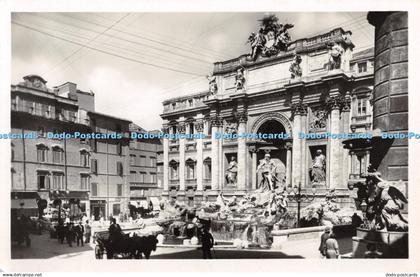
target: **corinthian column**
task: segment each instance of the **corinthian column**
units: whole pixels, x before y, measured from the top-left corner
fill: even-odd
[[[329,160],[329,168],[330,172],[329,177],[329,187],[333,188],[340,184],[342,180],[341,177],[340,163],[341,165],[340,153],[341,143],[339,139],[329,138],[330,151]],[[331,112],[330,115],[330,130],[331,134],[338,134],[340,131],[340,106],[341,104],[339,96],[337,96],[330,100],[329,104]]]
[[[238,156],[237,154],[238,159],[237,164],[238,162],[238,167],[237,186],[239,190],[244,190],[246,186],[246,160],[247,156],[246,149],[246,137],[244,138],[241,137],[241,134],[246,134],[246,127],[247,117],[246,113],[242,112],[244,113],[239,114],[239,123],[238,130],[239,138],[237,139],[238,147]]]
[[[185,191],[185,138],[180,138],[179,141],[179,190],[181,191]],[[185,134],[185,125],[182,121],[178,127],[178,133],[181,134]]]
[[[219,146],[220,140],[216,138],[217,133],[219,132],[220,120],[218,117],[219,116],[215,116],[211,118],[211,128],[212,132],[211,145],[212,143],[211,150],[211,165],[212,169],[211,176],[212,180],[211,181],[211,186],[212,190],[218,190],[219,188]]]
[[[203,189],[203,139],[196,139],[197,153],[197,163],[196,167],[197,173],[196,179],[197,177],[197,191],[202,191]],[[203,121],[201,120],[197,122],[196,121],[195,128],[196,132],[195,133],[201,134],[203,131]]]
[[[163,187],[164,193],[166,193],[167,194],[169,190],[169,140],[168,138],[164,138],[163,141]],[[169,130],[169,128],[165,126],[164,125],[163,132],[163,133],[167,134]]]
[[[293,106],[294,111],[293,124],[293,128],[292,133],[293,131],[292,162],[292,174],[291,185],[298,185],[302,180],[302,159],[301,155],[302,149],[302,140],[298,138],[299,132],[301,132],[302,127],[301,120],[301,115],[303,107],[303,103],[299,103]]]
[[[291,185],[292,169],[292,144],[288,142],[289,143],[286,143],[286,180],[286,186],[287,186]]]
[[[349,178],[349,161],[350,157],[349,154],[349,150],[341,146],[342,164],[341,170],[342,174],[342,180],[339,185],[341,187],[347,187],[347,183]],[[351,99],[349,95],[347,94],[343,105],[342,114],[342,121],[341,119],[342,126],[342,132],[345,133],[349,133],[350,121],[350,111]]]

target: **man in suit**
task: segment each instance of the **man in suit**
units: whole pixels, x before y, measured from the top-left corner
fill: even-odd
[[[83,235],[85,230],[81,220],[79,223],[75,228],[77,246],[79,246],[79,241],[81,244],[81,246],[84,246]]]

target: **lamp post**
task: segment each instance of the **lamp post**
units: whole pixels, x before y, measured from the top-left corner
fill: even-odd
[[[367,219],[366,217],[367,205],[366,201],[363,199],[361,204],[360,205],[362,211],[363,221],[363,227],[366,228],[367,228]]]
[[[300,225],[300,215],[301,203],[306,202],[312,202],[315,198],[316,188],[314,185],[312,188],[312,194],[310,195],[301,192],[301,184],[299,181],[299,186],[293,186],[293,188],[290,184],[286,189],[288,196],[289,199],[296,202],[297,204],[297,227],[301,226]]]

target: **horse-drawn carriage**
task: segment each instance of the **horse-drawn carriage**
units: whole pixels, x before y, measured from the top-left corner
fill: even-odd
[[[126,234],[122,233],[119,237],[110,240],[109,235],[109,231],[103,231],[99,232],[96,232],[94,236],[94,240],[96,244],[95,249],[95,255],[96,259],[102,259],[105,253],[107,259],[121,258],[124,259],[140,259],[144,256],[146,259],[150,259],[151,252],[156,250],[157,240],[155,235],[141,236],[137,235],[134,231],[131,236],[131,234]]]

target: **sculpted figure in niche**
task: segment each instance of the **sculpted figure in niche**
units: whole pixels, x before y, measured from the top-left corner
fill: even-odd
[[[293,79],[298,78],[302,76],[302,70],[300,66],[302,59],[300,55],[296,55],[293,62],[291,64],[289,68],[289,70],[291,73],[291,78]]]
[[[326,158],[324,154],[323,155],[322,150],[318,149],[316,152],[316,155],[314,159],[313,159],[311,172],[312,182],[314,184],[325,184],[326,178]]]
[[[237,177],[237,173],[238,169],[236,160],[235,159],[232,155],[231,160],[225,174],[225,178],[228,185],[232,185],[236,183]]]

